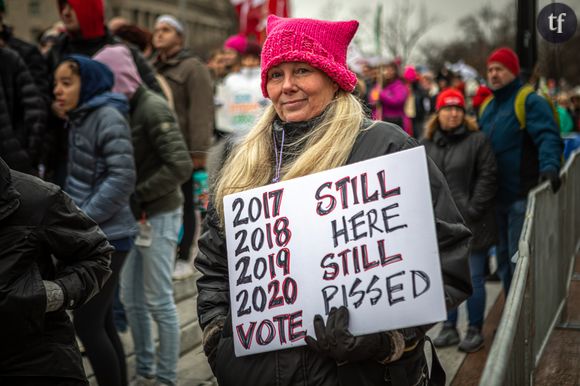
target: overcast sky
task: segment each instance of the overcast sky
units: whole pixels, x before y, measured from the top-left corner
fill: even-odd
[[[290,0],[292,17],[308,17],[335,20],[357,19],[362,23],[366,23],[364,28],[373,28],[374,12],[378,3],[383,4],[383,14],[387,13],[393,9],[394,5],[398,0],[367,0],[363,1],[349,0]],[[420,42],[431,41],[448,41],[457,37],[458,32],[457,21],[481,8],[484,4],[490,4],[496,9],[502,9],[510,4],[516,7],[517,0],[403,0],[411,2],[412,5],[420,7],[423,3],[429,14],[435,14],[440,21],[424,36]],[[580,19],[580,0],[559,0],[574,9],[578,19]],[[357,9],[362,6],[369,10],[363,20],[357,17]],[[539,0],[538,12],[547,4],[551,2],[550,0]]]

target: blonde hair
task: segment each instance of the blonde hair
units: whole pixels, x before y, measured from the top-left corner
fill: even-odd
[[[428,140],[432,140],[434,134],[440,127],[438,116],[437,112],[430,117],[425,125],[425,129],[422,137]],[[479,129],[476,119],[465,114],[463,124],[467,130],[472,131],[478,131]]]
[[[364,114],[362,105],[356,97],[339,89],[336,99],[332,100],[323,116],[321,121],[304,136],[288,146],[290,149],[294,145],[303,144],[301,152],[293,155],[288,163],[280,168],[281,180],[286,180],[334,168],[343,165],[346,161],[361,129]],[[274,152],[272,136],[273,123],[277,116],[274,107],[270,106],[253,128],[227,159],[215,185],[214,204],[223,226],[223,199],[226,195],[270,184],[274,174]]]

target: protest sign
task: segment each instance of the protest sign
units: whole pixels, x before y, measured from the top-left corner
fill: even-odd
[[[316,313],[326,317],[332,307],[347,306],[350,314],[350,332],[358,335],[437,322],[446,318],[445,303],[425,151],[423,146],[338,168],[226,196],[224,204],[233,333],[236,356],[240,356],[303,345],[305,335],[314,336],[312,321]]]

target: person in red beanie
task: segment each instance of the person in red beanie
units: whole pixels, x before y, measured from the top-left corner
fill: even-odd
[[[559,170],[563,146],[558,127],[549,104],[545,99],[534,92],[531,86],[523,84],[518,77],[520,70],[519,60],[515,52],[509,48],[501,47],[492,52],[487,60],[487,72],[488,84],[493,94],[490,101],[481,106],[479,123],[484,133],[489,137],[497,160],[499,183],[497,204],[498,242],[496,254],[498,266],[497,272],[502,281],[505,294],[507,296],[515,266],[515,262],[509,261],[518,249],[518,243],[524,221],[528,192],[540,182],[549,181],[553,191],[557,192],[560,185]],[[516,110],[516,101],[520,95],[525,104],[523,110],[525,121],[521,122]]]
[[[430,326],[418,326],[353,337],[349,329],[349,309],[344,306],[326,311],[322,310],[312,321],[314,328],[305,336],[299,336],[283,350],[237,357],[234,350],[234,340],[240,337],[239,329],[232,327],[232,312],[237,312],[230,299],[223,199],[226,195],[330,169],[418,146],[417,142],[392,123],[367,120],[361,101],[352,94],[358,78],[346,65],[347,48],[358,27],[358,21],[342,21],[336,22],[298,18],[292,19],[269,16],[267,23],[267,36],[261,52],[261,87],[263,95],[272,102],[252,129],[231,151],[215,184],[206,219],[207,230],[199,240],[200,253],[194,262],[201,275],[197,282],[198,292],[197,302],[199,322],[203,330],[203,346],[211,367],[221,386],[290,385],[409,385],[445,384],[445,375],[436,358],[430,376],[424,352],[425,334]],[[453,309],[471,293],[468,259],[471,235],[454,203],[444,178],[433,162],[429,161],[428,166],[434,213],[437,225],[441,264],[448,308]]]
[[[467,300],[469,326],[464,339],[460,342],[459,334],[456,327],[458,316],[458,310],[450,310],[441,331],[434,341],[435,347],[445,347],[459,344],[458,349],[465,352],[475,352],[480,350],[484,343],[482,332],[486,299],[485,282],[488,249],[494,244],[496,236],[495,216],[493,205],[497,189],[496,165],[495,157],[488,139],[478,128],[475,119],[466,115],[464,97],[462,93],[454,89],[447,89],[440,93],[436,102],[436,113],[426,125],[425,136],[421,142],[425,147],[427,153],[444,174],[456,203],[473,234],[472,251],[469,260],[473,293]]]

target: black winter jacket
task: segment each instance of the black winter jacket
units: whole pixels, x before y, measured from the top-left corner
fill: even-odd
[[[495,157],[489,141],[482,132],[468,131],[463,125],[451,133],[446,134],[439,130],[434,133],[432,141],[424,138],[421,142],[425,147],[428,154],[442,172],[446,179],[456,204],[471,230],[473,234],[472,251],[485,251],[495,243],[497,230],[495,217],[494,204],[497,188],[497,170]]]
[[[0,364],[0,377],[5,376],[54,376],[79,380],[86,380],[79,351],[76,344],[74,328],[64,308],[73,309],[84,304],[99,291],[110,274],[110,255],[113,249],[95,223],[80,211],[68,196],[55,186],[28,175],[9,170],[7,165],[0,159]],[[42,280],[54,281],[62,287],[65,299],[63,308],[55,312],[45,313],[47,298]]]
[[[11,27],[2,24],[2,32],[0,33],[0,37],[6,44],[10,48],[20,55],[27,67],[40,94],[48,108],[51,98],[52,92],[52,88],[49,82],[48,72],[45,59],[35,45],[14,37],[13,32]]]
[[[194,264],[203,275],[198,279],[198,317],[202,329],[220,320],[225,320],[225,326],[218,344],[215,363],[210,363],[216,374],[220,385],[250,385],[254,386],[269,385],[300,385],[315,386],[390,385],[384,381],[387,373],[396,367],[402,366],[408,377],[410,384],[415,384],[424,365],[423,346],[419,345],[416,349],[406,354],[398,361],[385,365],[369,362],[353,363],[339,366],[333,361],[317,354],[306,346],[290,349],[236,358],[234,354],[231,323],[226,243],[219,219],[214,208],[210,207],[206,221],[207,230],[199,240],[200,252]],[[455,308],[472,293],[468,263],[471,235],[454,203],[445,179],[433,162],[429,161],[428,166],[447,308]],[[361,131],[346,162],[350,164],[418,146],[416,141],[408,136],[399,128],[389,123],[379,122],[370,127],[371,121],[365,121],[366,130]],[[403,329],[406,341],[410,344],[421,340],[429,326]],[[287,133],[290,138],[293,133]]]
[[[16,52],[6,48],[0,48],[0,155],[11,168],[26,173],[33,173],[37,167],[39,160],[45,128],[47,113],[47,108],[24,62]]]

